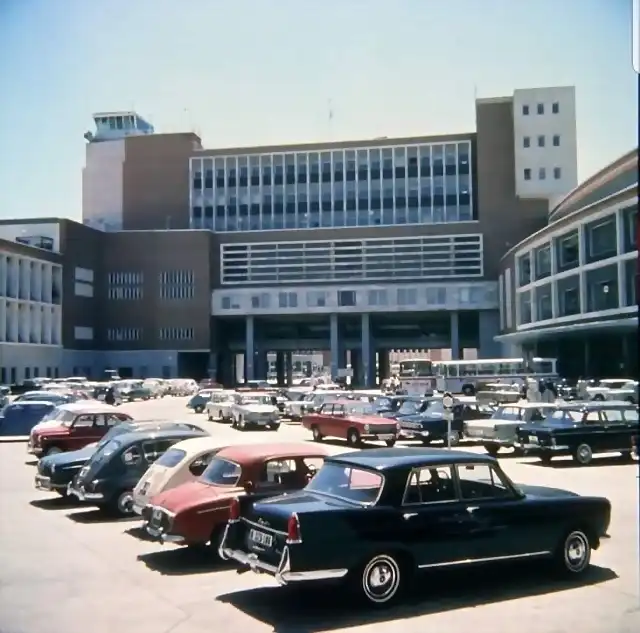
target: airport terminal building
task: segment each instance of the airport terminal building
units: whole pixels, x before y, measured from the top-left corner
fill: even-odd
[[[359,384],[370,385],[387,370],[389,349],[447,349],[455,360],[471,349],[480,357],[498,357],[521,343],[506,324],[505,256],[545,228],[558,201],[574,194],[578,184],[574,88],[519,89],[510,97],[476,100],[476,131],[449,135],[206,150],[194,133],[161,134],[134,112],[94,114],[95,131],[87,134],[82,223],[57,218],[0,222],[0,364],[7,382],[50,371],[100,376],[105,368],[118,368],[123,376],[213,376],[230,383],[241,376],[258,380],[266,375],[266,353],[276,353],[278,376],[287,375],[295,350],[315,350],[329,353],[333,375],[350,363]],[[50,294],[24,297],[21,257],[36,262],[36,270],[57,270],[60,319],[57,338],[42,335],[27,343],[18,324],[24,301],[46,306]],[[17,285],[3,282],[18,275]]]

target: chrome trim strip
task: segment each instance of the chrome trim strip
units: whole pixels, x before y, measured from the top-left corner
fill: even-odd
[[[424,564],[418,565],[419,569],[444,567],[491,562],[507,560],[512,560],[523,559],[533,557],[538,557],[551,555],[552,551],[540,551],[538,552],[534,552],[515,555],[510,555],[472,559],[461,560],[430,564]]]

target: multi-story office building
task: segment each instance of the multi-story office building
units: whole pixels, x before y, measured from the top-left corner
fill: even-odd
[[[517,355],[523,346],[529,354],[559,357],[561,373],[568,376],[617,375],[637,375],[638,319],[637,293],[638,279],[638,151],[634,150],[626,154],[585,181],[557,203],[550,211],[548,225],[516,245],[504,256],[499,280],[501,341],[514,347]]]
[[[376,365],[385,369],[389,350],[444,348],[456,359],[467,349],[483,357],[501,356],[498,289],[501,255],[546,224],[550,202],[577,186],[574,88],[518,90],[510,97],[476,101],[476,130],[454,135],[205,150],[196,134],[159,134],[135,112],[96,114],[96,131],[87,135],[86,165],[83,174],[83,227],[67,221],[57,222],[63,235],[77,235],[62,244],[62,255],[72,268],[92,269],[96,287],[81,313],[73,290],[63,340],[71,368],[94,368],[113,366],[139,374],[169,375],[212,372],[232,382],[235,355],[244,355],[244,374],[250,379],[264,376],[267,352],[277,352],[279,374],[295,350],[330,350],[333,374],[345,366],[347,350],[358,381],[371,385]]]

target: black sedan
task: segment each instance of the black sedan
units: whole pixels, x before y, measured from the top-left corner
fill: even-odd
[[[433,568],[476,565],[516,559],[551,561],[558,571],[575,578],[589,569],[592,550],[597,549],[609,526],[611,506],[607,499],[593,496],[585,497],[559,489],[514,485],[493,458],[468,452],[422,448],[394,448],[352,452],[326,458],[324,464],[303,491],[259,501],[250,497],[238,498],[231,503],[229,522],[219,550],[221,558],[234,560],[246,569],[274,576],[282,584],[316,580],[343,580],[372,606],[383,606],[398,597],[418,571]]]

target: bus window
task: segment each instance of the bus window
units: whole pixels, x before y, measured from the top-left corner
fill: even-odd
[[[551,359],[533,359],[531,363],[531,367],[534,373],[546,375],[547,374],[555,374],[555,361]]]
[[[454,364],[450,364],[452,365],[445,366],[447,370],[447,375],[448,377],[457,378],[458,376],[458,365]]]
[[[477,368],[477,376],[492,376],[496,374],[497,368],[495,364],[491,363],[478,363]]]
[[[473,376],[477,375],[476,372],[477,364],[460,364],[459,367],[460,376]]]

